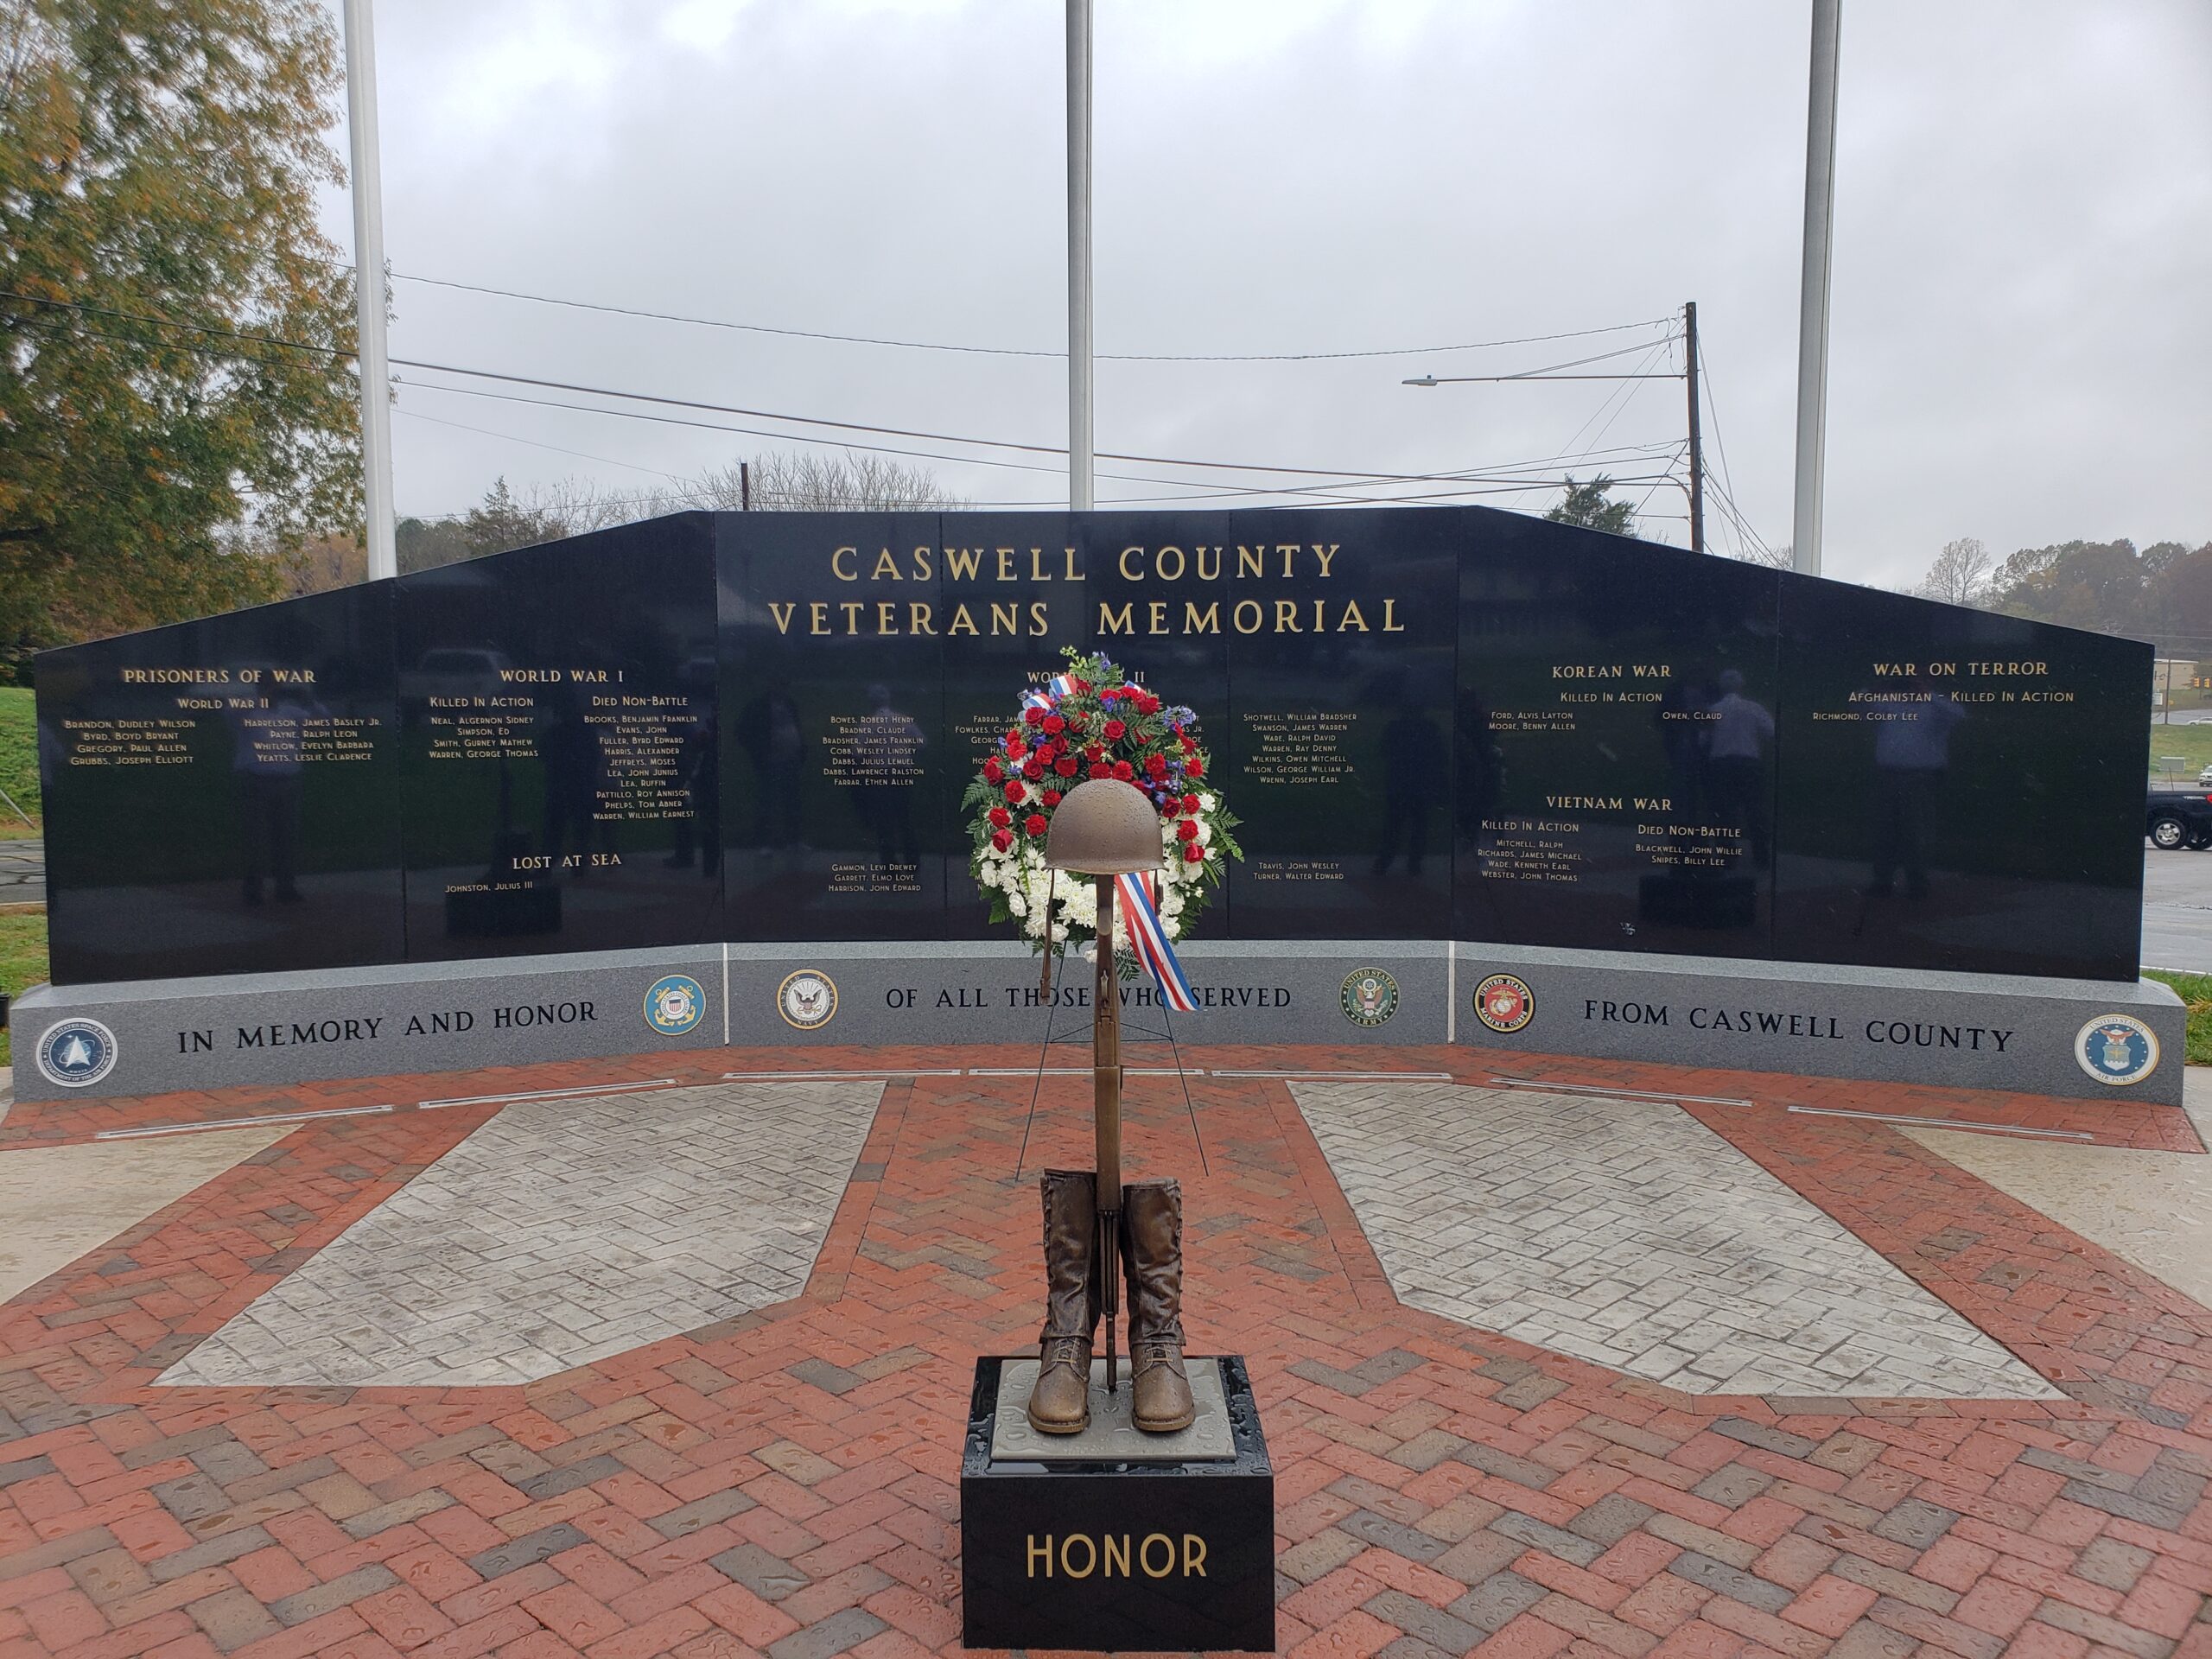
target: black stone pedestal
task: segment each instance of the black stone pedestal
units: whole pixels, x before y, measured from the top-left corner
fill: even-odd
[[[1159,1463],[1007,1460],[991,1456],[1002,1360],[979,1359],[963,1451],[961,1492],[964,1643],[969,1647],[1067,1649],[1111,1651],[1274,1650],[1273,1472],[1245,1367],[1238,1357],[1218,1359],[1234,1448],[1230,1458]]]

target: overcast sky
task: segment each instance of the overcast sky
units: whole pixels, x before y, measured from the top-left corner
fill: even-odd
[[[624,318],[423,285],[414,276],[783,328],[1052,353],[1065,346],[1061,7],[1049,0],[377,0],[386,236],[396,284],[395,356],[791,414],[1056,446],[1066,435],[1063,360],[825,342]],[[1697,300],[1708,371],[1707,463],[1765,543],[1789,540],[1808,43],[1807,6],[1791,0],[1483,4],[1474,0],[1096,0],[1096,343],[1101,353],[1293,353],[1435,346],[1651,323]],[[1845,0],[1833,325],[1826,568],[1856,581],[1907,584],[1949,537],[1980,536],[1998,552],[2073,537],[2212,538],[2212,8],[2201,0]],[[1486,349],[1290,363],[1101,362],[1097,447],[1150,456],[1402,474],[1506,466],[1655,478],[1685,435],[1681,380],[1405,388],[1408,375],[1506,372],[1636,347],[1580,372],[1679,367],[1663,326]],[[466,509],[499,474],[518,486],[576,476],[627,491],[794,442],[429,391],[441,376],[407,369],[394,423],[399,510],[425,515]],[[978,504],[1064,503],[1065,473],[1054,458],[885,437],[878,442],[1043,468],[923,462]],[[1101,504],[1287,481],[1179,466],[1101,462]],[[1686,542],[1682,491],[1639,484],[1652,533]],[[1461,498],[1541,511],[1554,489]],[[350,207],[339,194],[326,205],[333,238],[351,247]],[[1715,506],[1708,542],[1726,550],[1738,534]],[[571,403],[574,393],[454,382]]]

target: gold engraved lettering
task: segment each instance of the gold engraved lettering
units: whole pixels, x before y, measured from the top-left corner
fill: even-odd
[[[1049,632],[1048,609],[1045,601],[1031,601],[1030,609],[1031,626],[1029,630],[1030,637],[1042,637]]]
[[[810,633],[824,636],[831,632],[826,625],[828,605],[823,602],[813,602],[809,605],[810,623]]]
[[[920,602],[909,602],[910,620],[908,632],[914,634],[934,634],[931,604]]]
[[[1275,620],[1274,632],[1302,632],[1297,616],[1297,601],[1294,600],[1280,600],[1275,602]]]
[[[899,581],[904,579],[890,550],[886,547],[881,550],[871,573],[870,581],[887,579]]]
[[[995,556],[995,580],[1002,583],[1019,580],[1011,568],[1011,561],[1016,550],[1010,547],[1001,547],[994,550]]]
[[[846,632],[850,635],[858,633],[858,616],[865,607],[861,601],[840,602],[838,607],[844,612],[846,619]]]
[[[1185,554],[1180,548],[1170,545],[1160,548],[1154,554],[1154,575],[1162,581],[1173,582],[1180,580],[1185,573]],[[1173,555],[1173,566],[1172,575],[1169,569],[1169,555]]]
[[[947,550],[946,554],[949,573],[957,579],[973,580],[977,575],[981,561],[981,549],[957,548]]]
[[[957,603],[954,617],[947,630],[948,636],[956,636],[963,632],[972,636],[979,635],[980,632],[965,603]]]
[[[1349,631],[1369,632],[1369,627],[1356,601],[1351,601],[1347,603],[1336,631],[1340,632]]]
[[[1103,1576],[1112,1577],[1117,1565],[1122,1577],[1130,1578],[1130,1539],[1128,1535],[1121,1535],[1118,1540],[1110,1534],[1103,1537],[1105,1562]]]
[[[1040,1547],[1035,1535],[1027,1535],[1027,1576],[1035,1578],[1038,1562],[1041,1560],[1044,1565],[1046,1577],[1051,1578],[1052,1571],[1052,1535],[1046,1534]]]
[[[1293,575],[1293,564],[1296,553],[1300,550],[1299,544],[1277,544],[1275,550],[1281,554],[1283,562],[1282,575],[1287,581]]]
[[[1240,578],[1248,575],[1256,578],[1264,576],[1264,556],[1267,550],[1264,545],[1255,548],[1249,548],[1240,545],[1237,550],[1237,575]]]
[[[1395,600],[1386,598],[1384,603],[1382,631],[1386,632],[1405,632],[1404,625],[1394,621]]]
[[[856,548],[850,546],[836,548],[830,556],[833,572],[838,580],[849,582],[858,580],[856,569],[849,573],[841,565],[840,560],[847,556],[856,556]]]
[[[779,634],[787,632],[789,625],[797,609],[797,602],[780,604],[771,601],[770,607],[777,622]]]
[[[1222,548],[1218,546],[1210,549],[1199,545],[1195,550],[1197,575],[1201,582],[1211,582],[1218,579],[1220,574]],[[1210,552],[1213,556],[1211,569],[1208,569],[1207,556]]]
[[[1156,601],[1148,602],[1148,632],[1154,635],[1168,632],[1166,620],[1166,603]]]
[[[1001,604],[995,601],[990,606],[992,625],[991,632],[995,637],[1001,632],[1012,634],[1019,634],[1019,607],[1017,603]]]
[[[1070,582],[1084,580],[1082,571],[1077,569],[1076,561],[1076,550],[1072,547],[1065,548],[1065,579]]]
[[[1218,616],[1218,602],[1210,602],[1202,613],[1195,602],[1186,601],[1184,630],[1185,633],[1197,632],[1217,633],[1220,632]]]
[[[1124,549],[1120,555],[1117,565],[1122,578],[1128,582],[1141,580],[1141,571],[1133,572],[1128,568],[1130,559],[1134,556],[1141,561],[1143,551],[1142,546],[1132,546]]]
[[[932,549],[927,545],[918,545],[913,550],[912,563],[914,580],[926,582],[933,579]]]
[[[1148,1578],[1160,1579],[1168,1576],[1174,1571],[1177,1557],[1175,1541],[1166,1535],[1155,1532],[1146,1536],[1141,1542],[1138,1551],[1138,1565]],[[1163,1546],[1166,1551],[1166,1564],[1156,1568],[1152,1565],[1151,1548],[1155,1542]]]
[[[1185,1534],[1183,1537],[1183,1571],[1185,1576],[1206,1576],[1205,1567],[1206,1548],[1204,1539],[1198,1535]]]
[[[1042,549],[1038,547],[1033,547],[1029,550],[1031,567],[1031,581],[1040,583],[1053,581],[1052,577],[1043,570],[1041,563]]]
[[[897,607],[896,602],[879,601],[876,607],[878,613],[876,632],[879,635],[897,633],[895,617]]]
[[[1232,625],[1240,634],[1250,634],[1259,632],[1264,623],[1264,610],[1257,601],[1246,600],[1238,601],[1232,610]],[[1245,621],[1248,608],[1252,617],[1249,626]]]
[[[1319,575],[1324,580],[1331,575],[1330,566],[1341,544],[1328,544],[1325,549],[1323,544],[1314,543],[1313,548],[1319,563]]]
[[[1105,601],[1100,601],[1098,632],[1103,634],[1133,632],[1132,604],[1124,602],[1117,612]]]
[[[1097,1554],[1096,1546],[1088,1535],[1077,1533],[1067,1535],[1061,1541],[1058,1563],[1061,1572],[1069,1577],[1080,1580],[1089,1577],[1096,1567]],[[1071,1557],[1071,1547],[1079,1542],[1084,1546],[1086,1559],[1079,1571],[1074,1565]]]

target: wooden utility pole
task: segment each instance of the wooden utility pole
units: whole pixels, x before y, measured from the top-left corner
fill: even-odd
[[[1703,484],[1700,407],[1700,369],[1696,302],[1688,302],[1684,307],[1688,394],[1688,420],[1689,480],[1688,505],[1691,549],[1698,552],[1705,551]]]

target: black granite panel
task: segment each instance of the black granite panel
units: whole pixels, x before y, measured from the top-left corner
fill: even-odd
[[[1459,938],[1557,946],[1758,957],[1770,950],[1773,804],[1777,743],[1777,573],[1760,568],[1529,519],[1484,515],[1460,556],[1456,906]]]
[[[1220,1358],[1235,1453],[1228,1459],[1164,1464],[1001,1462],[989,1456],[1002,1360],[978,1360],[963,1457],[961,1503],[963,1643],[970,1648],[1143,1651],[1271,1651],[1274,1649],[1274,1476],[1246,1367],[1240,1357]]]
[[[1223,565],[1222,631],[1230,671],[1232,717],[1222,754],[1225,798],[1241,818],[1245,861],[1230,870],[1238,938],[1435,938],[1451,907],[1456,567],[1465,528],[1448,515],[1369,511],[1229,513],[1206,522]]]
[[[723,747],[727,876],[732,940],[931,938],[943,934],[957,764],[944,721],[938,518],[925,514],[804,515],[761,512],[721,515],[716,521],[721,650],[728,731]]]
[[[1777,954],[1797,960],[2128,980],[2136,975],[2141,910],[2144,746],[2152,676],[2150,645],[1795,575],[1785,586]]]
[[[708,515],[684,514],[415,574],[399,579],[396,649],[406,820],[408,957],[422,961],[694,943],[722,937],[717,687],[711,534]]]
[[[399,812],[391,664],[391,589],[353,588],[42,654],[37,664],[52,965],[56,983],[232,972],[295,970],[395,961],[402,953]]]

